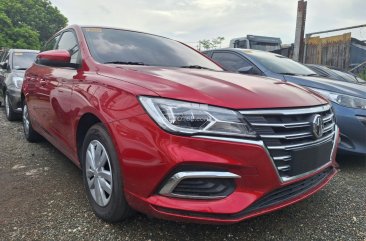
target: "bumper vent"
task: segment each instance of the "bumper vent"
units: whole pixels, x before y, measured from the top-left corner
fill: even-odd
[[[212,197],[225,197],[229,195],[233,192],[235,188],[235,182],[231,179],[217,179],[209,178],[207,179],[186,179],[182,181],[176,186],[172,192],[173,195],[180,196]]]
[[[159,192],[159,194],[171,197],[183,198],[196,199],[217,199],[224,198],[231,194],[235,189],[235,178],[240,178],[240,176],[229,172],[209,171],[186,171],[176,173],[169,178],[163,185]]]
[[[258,133],[266,146],[273,160],[279,174],[283,181],[288,181],[305,173],[315,170],[329,162],[333,147],[336,127],[334,114],[328,104],[324,106],[314,107],[310,108],[294,109],[242,111],[241,112],[252,126],[254,130]],[[322,130],[322,135],[319,137],[314,131],[315,124],[313,124],[318,116]]]

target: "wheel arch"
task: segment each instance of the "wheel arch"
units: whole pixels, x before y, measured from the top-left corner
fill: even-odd
[[[98,123],[103,123],[103,121],[96,115],[92,113],[89,112],[82,115],[77,124],[76,133],[76,142],[77,154],[79,161],[80,165],[82,164],[81,161],[81,153],[83,142],[88,131],[92,126]]]

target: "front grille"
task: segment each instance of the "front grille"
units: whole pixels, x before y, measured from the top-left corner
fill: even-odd
[[[302,174],[317,169],[330,161],[330,156],[332,151],[335,131],[335,120],[334,115],[329,105],[298,109],[265,110],[245,111],[241,111],[245,118],[259,135],[266,146],[273,160],[281,179],[285,181]],[[315,139],[313,132],[313,120],[316,115],[320,115],[323,120],[324,126],[324,131],[322,137]]]

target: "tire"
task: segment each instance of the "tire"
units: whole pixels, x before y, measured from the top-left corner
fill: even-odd
[[[118,222],[123,220],[130,216],[133,212],[125,199],[120,166],[113,143],[105,127],[100,122],[91,127],[88,131],[84,140],[82,148],[81,161],[84,185],[86,190],[88,199],[96,216],[108,222]]]
[[[28,107],[26,103],[27,102],[24,102],[22,110],[22,114],[23,126],[24,134],[27,141],[32,142],[32,143],[41,141],[42,139],[41,135],[36,132],[33,128],[29,117]]]
[[[9,100],[9,96],[6,90],[5,93],[4,99],[5,111],[6,117],[9,121],[13,121],[20,120],[21,115],[15,112],[14,111]]]

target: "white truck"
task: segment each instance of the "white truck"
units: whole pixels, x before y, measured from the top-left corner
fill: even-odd
[[[272,51],[280,49],[282,43],[280,38],[274,37],[259,36],[253,35],[247,35],[246,37],[242,37],[236,38],[230,40],[230,48],[236,48],[253,49],[267,51]]]

